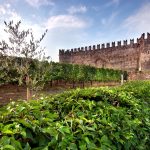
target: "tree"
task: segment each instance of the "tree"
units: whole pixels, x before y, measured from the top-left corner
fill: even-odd
[[[72,81],[72,87],[75,88],[75,83],[79,80],[77,78],[79,70],[79,65],[75,64],[73,64],[69,67],[71,67],[69,77],[70,81]]]
[[[0,57],[3,58],[1,62],[1,63],[2,68],[6,68],[9,66],[12,68],[16,69],[18,76],[17,78],[20,85],[24,83],[24,81],[26,86],[27,92],[27,100],[29,100],[31,91],[32,89],[36,89],[43,86],[44,82],[44,77],[48,69],[49,65],[46,63],[49,59],[49,57],[46,57],[44,52],[44,48],[41,47],[40,44],[47,32],[47,30],[45,30],[45,31],[39,40],[35,40],[34,36],[33,35],[32,29],[24,30],[20,30],[21,21],[20,21],[15,24],[11,20],[9,23],[5,22],[6,29],[3,30],[9,35],[8,42],[4,41],[4,40],[0,42]]]

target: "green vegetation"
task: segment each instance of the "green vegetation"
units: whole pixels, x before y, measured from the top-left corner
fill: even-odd
[[[44,32],[39,40],[35,39],[33,35],[32,29],[21,30],[21,21],[17,22],[15,25],[13,21],[9,22],[5,22],[5,27],[4,31],[8,34],[8,40],[4,40],[0,41],[0,84],[12,83],[16,83],[19,85],[24,85],[26,88],[26,99],[29,100],[32,96],[32,90],[36,91],[35,93],[43,88],[45,84],[51,82],[51,86],[54,80],[64,80],[66,84],[66,82],[72,82],[73,88],[76,82],[82,82],[84,88],[84,83],[87,82],[97,81],[119,81],[120,77],[121,71],[117,71],[110,69],[97,69],[93,67],[87,66],[74,65],[54,63],[52,62],[49,63],[49,57],[45,57],[44,48],[40,47],[41,42],[44,38],[47,32],[47,30]]]
[[[5,27],[4,31],[8,34],[8,40],[4,39],[7,41],[2,40],[0,43],[0,77],[2,80],[0,83],[5,81],[7,82],[14,81],[18,81],[19,85],[23,84],[26,86],[27,92],[27,101],[30,97],[30,90],[35,89],[40,87],[43,86],[39,84],[43,79],[46,73],[47,69],[44,64],[47,60],[48,61],[49,57],[46,57],[44,52],[44,48],[41,48],[40,44],[47,32],[47,30],[45,31],[39,40],[35,39],[33,35],[32,29],[25,30],[21,30],[21,21],[20,21],[15,24],[11,21],[7,23],[5,22]],[[32,66],[35,62],[36,64],[34,68],[36,68],[36,71],[32,72]]]
[[[56,63],[52,62],[51,65],[51,69],[48,75],[47,74],[47,79],[48,81],[55,80],[63,80],[67,82],[68,81],[73,82],[71,83],[78,82],[97,81],[120,81],[121,71],[117,70],[110,69],[98,68],[93,67],[89,66],[73,64],[66,64]]]
[[[44,62],[40,65],[43,66],[43,72],[45,67],[46,69],[45,70],[47,70],[44,77],[42,79],[43,82],[48,82],[56,80],[62,80],[66,82],[73,82],[71,83],[80,82],[87,82],[91,81],[91,85],[92,83],[92,81],[108,82],[109,81],[120,81],[121,71],[117,70],[100,68],[97,68],[89,66],[72,64],[65,64],[50,62],[52,63]],[[7,67],[7,71],[3,70],[0,71],[3,72],[8,72],[1,77],[0,78],[0,83],[10,83],[17,82],[17,76],[19,76],[19,73],[14,69]],[[38,70],[35,65],[39,62],[35,60],[32,61],[30,61],[30,75],[32,79],[37,73],[35,74]],[[16,58],[19,59],[21,58]],[[125,73],[126,75],[126,72]]]
[[[137,82],[129,83],[121,87],[111,88],[100,88],[78,89],[70,91],[54,96],[44,96],[35,102],[35,100],[28,102],[12,102],[6,106],[2,107],[0,110],[0,145],[1,149],[20,150],[24,149],[25,150],[46,150],[51,149],[58,150],[56,149],[62,150],[66,149],[71,150],[75,150],[79,149],[84,150],[88,149],[91,150],[123,150],[121,149],[130,150],[149,150],[150,144],[150,81],[145,82]]]

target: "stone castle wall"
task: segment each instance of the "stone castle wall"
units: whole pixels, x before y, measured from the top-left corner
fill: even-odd
[[[117,69],[121,70],[134,71],[139,69],[139,66],[141,66],[141,70],[150,70],[150,35],[148,32],[147,34],[147,38],[145,38],[145,34],[142,34],[141,38],[137,39],[136,43],[133,38],[131,39],[129,44],[127,40],[123,40],[123,44],[121,44],[121,41],[118,41],[117,44],[115,42],[104,44],[95,45],[86,47],[77,48],[69,50],[59,50],[59,59],[60,63],[82,64],[87,65],[88,65],[100,68],[110,68]],[[139,39],[140,41],[140,39],[144,42],[140,45]]]

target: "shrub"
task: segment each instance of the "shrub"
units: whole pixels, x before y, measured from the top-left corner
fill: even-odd
[[[84,150],[89,149],[94,150],[98,149],[107,150],[111,149],[114,150],[120,150],[124,149],[127,150],[131,149],[142,150],[148,150],[150,146],[150,133],[149,135],[150,127],[150,107],[146,104],[149,100],[149,84],[145,83],[131,83],[122,87],[114,88],[101,88],[79,89],[73,90],[54,96],[45,96],[36,101],[25,102],[12,102],[6,106],[0,109],[0,147],[3,149],[15,149],[19,150],[24,149],[62,149],[72,149],[74,150],[79,149]],[[139,92],[144,91],[146,93],[137,95],[136,88],[139,88]],[[142,87],[136,87],[136,84],[142,84]]]

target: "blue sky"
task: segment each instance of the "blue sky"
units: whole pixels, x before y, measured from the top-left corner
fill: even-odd
[[[143,33],[150,32],[150,0],[0,0],[0,38],[5,40],[5,33],[3,32],[4,26],[4,20],[8,21],[11,20],[17,21],[22,20],[22,28],[32,28],[36,38],[38,39],[45,29],[48,29],[48,33],[42,43],[42,47],[46,47],[46,51],[47,55],[51,56],[53,61],[58,61],[58,55],[59,49],[67,49],[93,45],[105,43],[120,40],[124,40],[132,38],[137,38]]]

